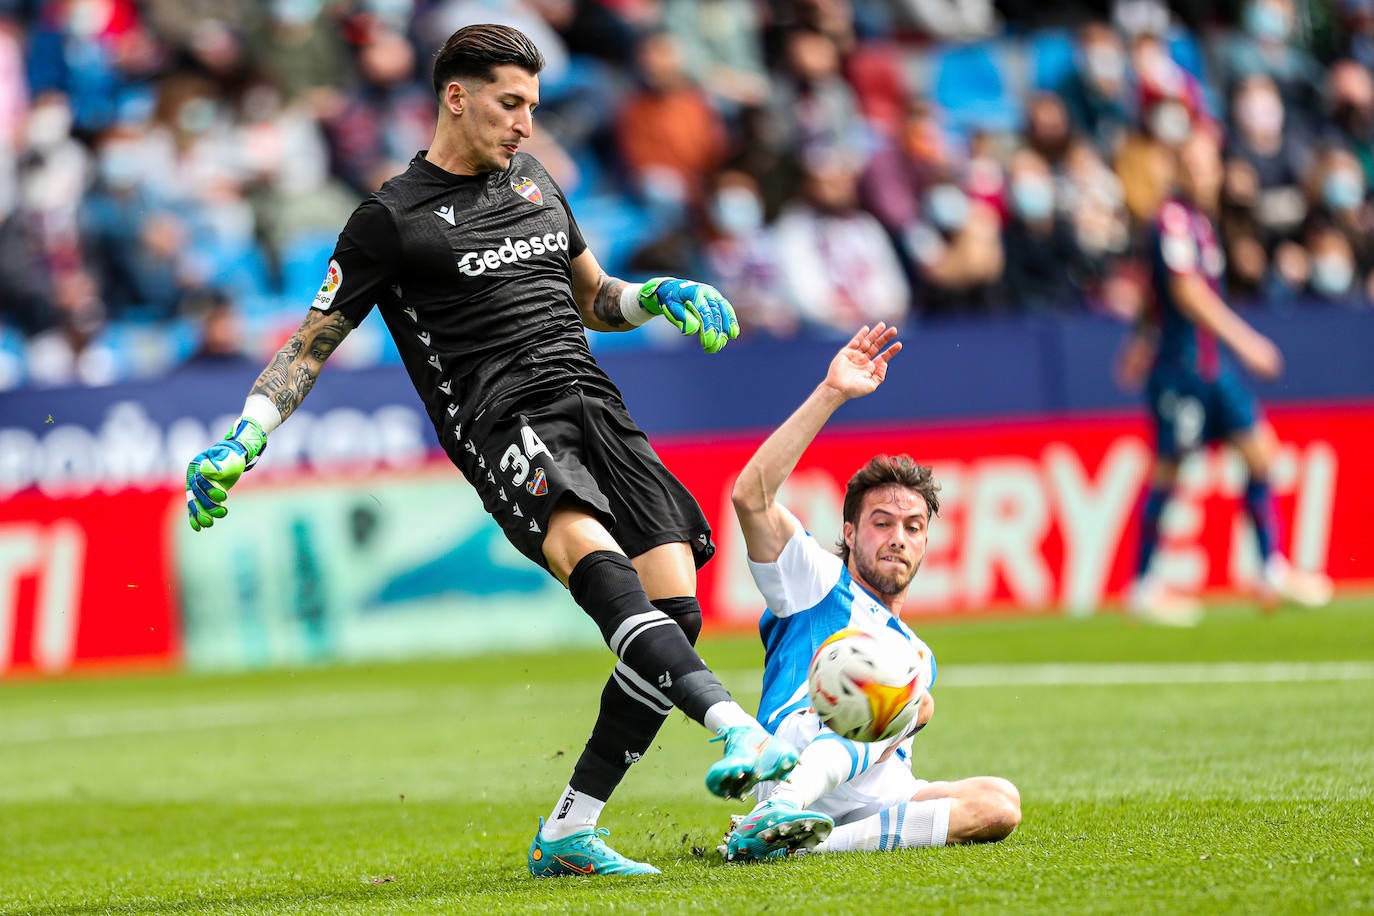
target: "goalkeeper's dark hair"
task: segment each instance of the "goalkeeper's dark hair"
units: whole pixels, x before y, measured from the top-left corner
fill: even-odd
[[[501,24],[474,24],[462,28],[452,34],[435,56],[433,71],[433,87],[442,101],[447,84],[454,80],[477,79],[487,84],[494,80],[493,71],[496,66],[509,64],[519,67],[531,74],[538,74],[545,65],[544,57],[531,40],[519,30]]]
[[[857,525],[864,498],[872,490],[890,486],[899,486],[920,494],[926,502],[931,519],[939,513],[939,485],[933,480],[931,467],[918,465],[907,454],[895,456],[876,455],[852,476],[847,484],[842,513],[843,521]],[[847,564],[851,552],[841,536],[837,546],[842,560]]]

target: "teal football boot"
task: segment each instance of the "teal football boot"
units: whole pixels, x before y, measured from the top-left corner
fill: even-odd
[[[529,870],[534,877],[543,878],[581,876],[615,876],[661,874],[659,870],[651,865],[626,858],[609,847],[603,839],[610,834],[608,828],[587,828],[557,840],[542,839],[544,819],[540,817],[539,826],[529,848],[528,859]]]
[[[775,737],[758,725],[742,725],[720,729],[712,742],[725,742],[723,758],[710,767],[706,776],[706,785],[714,795],[729,798],[742,798],[757,782],[783,779],[796,764],[799,755],[796,749],[787,742]]]
[[[727,836],[722,851],[726,860],[731,862],[752,861],[786,855],[794,852],[813,848],[828,837],[834,826],[833,819],[822,813],[798,808],[793,802],[769,800],[761,803],[748,814],[736,822]]]

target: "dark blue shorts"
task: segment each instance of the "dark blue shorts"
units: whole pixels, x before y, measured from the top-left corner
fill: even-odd
[[[1188,370],[1165,367],[1153,371],[1147,386],[1147,406],[1156,429],[1156,453],[1163,458],[1178,458],[1190,451],[1208,443],[1229,440],[1238,434],[1254,428],[1260,416],[1259,403],[1234,374],[1223,370],[1215,380],[1207,380]]]

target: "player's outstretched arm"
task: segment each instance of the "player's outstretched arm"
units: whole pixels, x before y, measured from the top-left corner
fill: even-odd
[[[778,490],[796,466],[802,455],[831,416],[846,401],[872,393],[882,384],[890,361],[903,347],[895,338],[897,330],[880,323],[874,328],[863,327],[833,358],[825,378],[795,412],[766,439],[743,468],[732,491],[732,501],[743,532],[749,557],[759,563],[775,562],[794,532],[792,517],[777,501]]]
[[[255,382],[246,401],[243,414],[224,439],[196,455],[188,465],[186,498],[190,525],[196,532],[227,516],[227,492],[247,470],[253,466],[266,447],[267,435],[296,409],[313,386],[324,363],[354,326],[343,315],[311,309],[297,330],[277,353]]]
[[[1282,357],[1274,343],[1239,316],[1212,290],[1202,278],[1194,274],[1181,274],[1173,277],[1171,290],[1180,309],[1188,319],[1211,333],[1230,348],[1248,371],[1264,379],[1276,379],[1282,370]]]
[[[685,335],[698,336],[705,352],[716,353],[739,334],[739,325],[730,302],[712,286],[695,281],[666,277],[655,278],[637,286],[607,275],[587,249],[572,261],[574,294],[584,325],[598,331],[629,331],[656,317],[662,317]]]

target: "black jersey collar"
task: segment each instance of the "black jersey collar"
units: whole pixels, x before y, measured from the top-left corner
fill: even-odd
[[[479,181],[488,181],[494,175],[506,175],[510,171],[496,171],[471,175],[458,175],[441,168],[426,158],[427,150],[420,150],[412,161],[412,164],[431,177],[449,184],[459,185]]]

